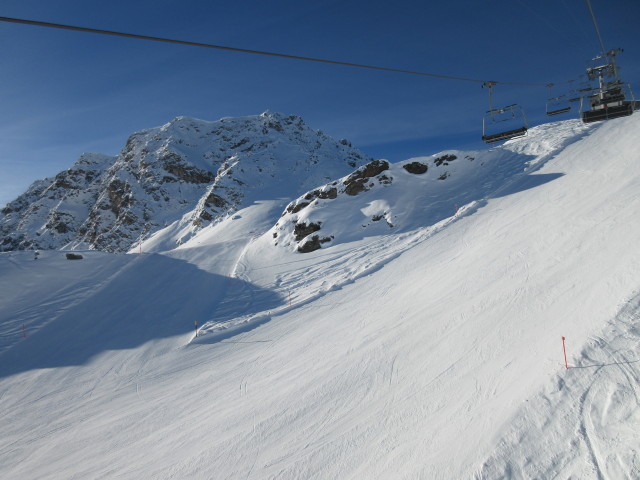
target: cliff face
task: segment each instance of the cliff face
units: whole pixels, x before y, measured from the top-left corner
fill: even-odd
[[[180,233],[177,243],[184,241],[204,227],[252,202],[285,194],[294,198],[311,189],[348,173],[371,160],[345,140],[335,141],[320,131],[311,130],[300,117],[265,112],[259,116],[227,118],[211,122],[180,116],[164,126],[134,133],[118,157],[86,153],[69,169],[51,178],[38,181],[0,212],[0,250],[37,249],[94,249],[112,252],[126,252],[152,234],[170,225]]]

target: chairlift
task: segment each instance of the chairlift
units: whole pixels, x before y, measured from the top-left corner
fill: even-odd
[[[500,108],[493,108],[492,88],[497,83],[492,81],[483,83],[483,88],[489,88],[489,104],[490,108],[483,117],[483,131],[482,140],[486,143],[492,143],[523,136],[527,133],[528,127],[524,110],[519,106],[515,104]]]
[[[547,102],[546,109],[546,114],[549,116],[553,116],[564,113],[569,112],[571,109],[570,99],[564,96],[549,98]]]
[[[588,101],[588,109],[583,111],[584,98],[581,103],[582,119],[583,123],[588,123],[602,120],[606,120],[631,115],[634,110],[635,103],[632,92],[630,92],[631,100],[627,100],[624,90],[624,85],[618,82],[613,82],[600,89],[595,89],[593,93],[587,97]]]
[[[577,91],[570,91],[569,94],[568,100],[569,104],[575,103],[581,101],[582,99],[582,95]]]
[[[588,81],[583,81],[577,89],[573,90],[570,94],[571,98],[570,97],[570,102],[582,101],[582,98],[589,95],[593,93],[595,89]]]
[[[584,98],[593,94],[598,89],[592,86],[588,81],[584,81],[576,88],[568,91],[568,100],[569,104],[580,102],[582,103]]]
[[[553,97],[551,95],[551,89],[554,84],[548,84],[547,86],[549,90],[549,97],[546,104],[546,114],[549,116],[554,116],[560,114],[565,113],[571,110],[570,100],[564,95]]]
[[[588,80],[592,82],[597,80],[598,86],[582,97],[580,106],[582,122],[586,123],[631,115],[634,111],[635,103],[630,85],[628,87],[629,99],[625,96],[624,85],[620,78],[615,56],[624,50],[616,49],[607,51],[600,33],[590,0],[586,1],[601,49],[601,54],[593,59],[594,65],[586,70]],[[584,98],[588,99],[588,110],[583,110]]]
[[[587,69],[589,80],[598,80],[598,87],[592,89],[586,96],[582,98],[580,107],[582,122],[587,123],[631,115],[634,111],[635,101],[630,85],[626,85],[620,80],[615,58],[617,53],[623,50],[615,49],[593,59],[599,63],[594,67]],[[588,102],[583,101],[586,97]]]
[[[581,101],[581,99],[584,94],[583,89],[591,91],[591,87],[588,84],[588,82],[581,82],[580,86],[574,88],[570,88],[574,80],[568,80],[569,86],[566,96],[569,105]]]

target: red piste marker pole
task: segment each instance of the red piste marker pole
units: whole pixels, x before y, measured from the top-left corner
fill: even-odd
[[[568,366],[566,352],[565,342],[565,338],[566,337],[562,336],[563,349],[565,364],[566,369],[570,368]]]

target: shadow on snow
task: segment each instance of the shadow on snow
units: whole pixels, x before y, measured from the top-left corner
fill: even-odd
[[[530,173],[532,174],[527,174],[519,178],[508,185],[504,188],[499,190],[494,196],[496,198],[504,197],[518,193],[538,187],[564,176],[563,173],[544,174]]]
[[[0,378],[34,369],[83,365],[102,352],[135,348],[148,342],[193,333],[195,320],[201,325],[217,317],[231,318],[234,313],[234,304],[239,315],[251,315],[282,305],[282,300],[277,294],[240,280],[206,272],[189,263],[158,254],[142,255],[131,255],[131,261],[105,284],[97,285],[94,293],[78,303],[61,312],[44,326],[0,355]],[[217,337],[217,342],[249,329],[238,328],[228,335]],[[251,327],[267,322],[267,317]]]

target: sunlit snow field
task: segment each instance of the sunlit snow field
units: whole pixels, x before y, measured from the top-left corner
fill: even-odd
[[[317,203],[299,214],[322,220],[335,238],[320,250],[304,255],[274,236],[275,226],[290,199],[273,195],[200,232],[178,248],[163,252],[162,232],[126,256],[82,251],[83,260],[69,261],[58,251],[0,253],[0,477],[10,479],[133,478],[297,479],[640,478],[640,248],[640,148],[640,114],[631,117],[586,125],[574,120],[532,127],[528,136],[482,152],[457,152],[447,178],[412,176],[395,163],[389,170],[393,183],[357,197]],[[389,214],[393,225],[363,225],[363,221],[380,210]],[[561,339],[565,335],[569,368],[565,368]],[[416,159],[431,163],[436,156]]]

